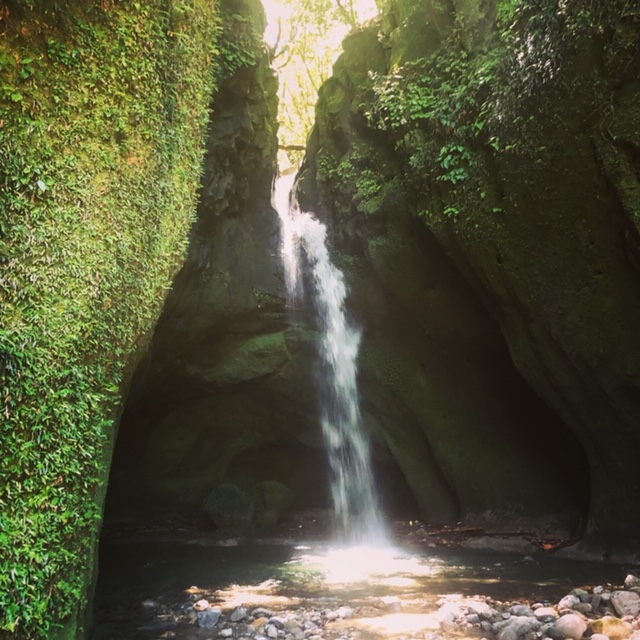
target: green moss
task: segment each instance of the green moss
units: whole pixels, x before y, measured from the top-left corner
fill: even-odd
[[[183,260],[195,204],[209,104],[217,82],[240,65],[253,63],[248,41],[255,41],[254,29],[235,16],[222,24],[213,5],[203,0],[170,0],[103,2],[19,0],[2,16],[3,36],[0,40],[0,279],[0,393],[2,397],[0,515],[0,628],[20,638],[71,637],[86,601],[113,436],[112,428],[121,390],[145,345],[175,271]]]

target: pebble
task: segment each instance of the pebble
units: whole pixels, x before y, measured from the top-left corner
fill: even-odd
[[[233,636],[233,630],[230,628],[224,628],[218,632],[218,637],[225,638],[229,638]]]
[[[624,585],[626,589],[631,590],[640,589],[640,577],[636,576],[632,574],[626,576],[624,581]]]

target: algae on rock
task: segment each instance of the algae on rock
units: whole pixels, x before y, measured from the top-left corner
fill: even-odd
[[[640,490],[633,454],[640,446],[640,260],[637,129],[640,20],[624,0],[589,4],[521,1],[484,4],[473,1],[415,3],[394,1],[376,24],[345,42],[345,52],[321,92],[300,185],[302,205],[332,219],[336,260],[352,265],[348,275],[365,329],[364,354],[390,340],[385,314],[416,334],[406,352],[414,388],[422,374],[426,392],[416,392],[364,358],[362,376],[383,385],[404,409],[404,430],[412,420],[425,432],[429,446],[424,464],[440,469],[442,492],[437,504],[459,505],[461,513],[509,511],[530,513],[574,514],[573,536],[585,529],[590,546],[608,554],[640,543],[640,510],[634,497]],[[406,473],[418,484],[416,461],[406,460]],[[473,314],[450,313],[461,303],[475,307]],[[507,489],[525,481],[532,484],[531,492]],[[352,55],[355,42],[368,43],[369,50]],[[374,199],[392,184],[393,199]],[[382,352],[399,354],[398,338]],[[540,454],[531,449],[531,442],[548,443]],[[579,514],[589,500],[588,524]],[[402,467],[402,446],[393,451]],[[391,424],[381,429],[393,436]]]
[[[224,24],[213,4],[197,0],[101,3],[67,1],[14,0],[0,10],[0,261],[0,387],[3,405],[0,427],[3,455],[0,464],[0,629],[18,638],[80,638],[87,631],[83,613],[88,604],[96,559],[95,551],[120,399],[145,348],[172,280],[184,258],[201,172],[209,105],[217,84],[239,65],[255,61],[250,42],[259,54],[259,40],[242,25]]]

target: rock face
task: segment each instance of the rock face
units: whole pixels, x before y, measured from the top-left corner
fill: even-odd
[[[274,524],[289,506],[326,506],[328,498],[326,463],[321,441],[314,373],[316,366],[316,333],[304,307],[295,316],[287,309],[279,247],[279,219],[271,204],[271,189],[275,172],[276,138],[276,82],[265,55],[256,66],[242,67],[221,87],[214,102],[197,222],[192,232],[187,261],[176,279],[156,331],[150,353],[136,373],[120,428],[111,476],[108,506],[115,511],[163,508],[167,506],[208,510],[203,502],[221,483],[232,483],[255,498],[255,524]],[[410,496],[388,453],[380,464],[391,464],[389,488],[398,483],[406,499]]]
[[[640,445],[640,257],[638,179],[640,100],[637,15],[625,11],[625,2],[595,2],[589,11],[554,3],[521,3],[517,12],[498,2],[492,9],[473,1],[412,3],[396,2],[379,22],[347,39],[332,78],[323,85],[300,187],[302,205],[331,220],[336,259],[344,268],[353,291],[355,311],[365,327],[362,376],[365,402],[374,430],[385,440],[428,515],[579,512],[581,496],[590,502],[586,543],[608,556],[618,546],[632,548],[640,542],[639,478],[635,461]]]
[[[111,480],[110,504],[145,504],[153,507],[169,504],[199,505],[222,480],[240,483],[243,492],[261,480],[289,481],[318,465],[304,441],[306,407],[303,399],[294,412],[287,409],[286,378],[295,376],[290,361],[297,348],[285,334],[287,325],[278,254],[278,219],[270,204],[271,186],[275,171],[276,135],[276,80],[264,54],[255,66],[242,66],[225,83],[214,100],[197,221],[192,231],[188,259],[176,279],[156,331],[150,354],[137,372],[120,429]],[[282,392],[272,393],[269,385],[282,385]],[[293,455],[297,461],[292,467],[283,463]],[[256,8],[256,23],[265,19]]]

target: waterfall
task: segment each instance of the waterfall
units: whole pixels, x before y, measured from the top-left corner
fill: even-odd
[[[279,178],[275,186],[274,202],[281,220],[281,249],[289,298],[293,306],[303,293],[302,266],[309,266],[313,292],[313,302],[321,338],[319,348],[322,364],[319,380],[320,415],[323,434],[331,472],[331,492],[334,510],[342,536],[350,544],[381,544],[386,540],[371,467],[370,444],[361,422],[357,382],[357,359],[361,335],[360,330],[348,321],[345,306],[347,291],[342,272],[332,263],[326,244],[326,227],[309,213],[301,212],[291,193],[294,179],[292,175]]]

